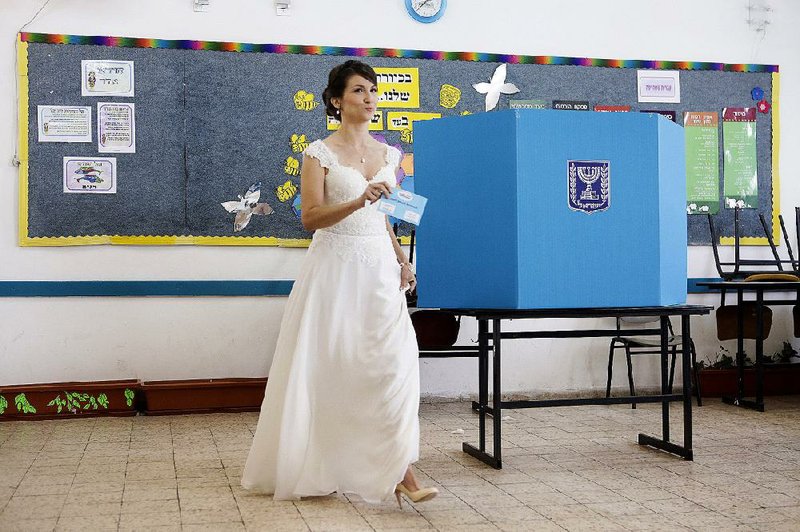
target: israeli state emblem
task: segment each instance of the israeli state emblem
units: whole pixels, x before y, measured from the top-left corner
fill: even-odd
[[[610,203],[610,161],[596,161],[568,160],[568,205],[571,210],[585,212],[589,214],[609,209]]]

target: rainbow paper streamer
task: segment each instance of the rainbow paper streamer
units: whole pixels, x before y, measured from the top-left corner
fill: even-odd
[[[558,65],[616,68],[674,70],[724,71],[746,73],[779,72],[778,65],[746,64],[731,64],[711,62],[646,60],[631,60],[546,56],[468,52],[431,51],[406,49],[360,48],[286,44],[265,44],[209,41],[153,39],[128,37],[89,36],[21,32],[20,41],[32,43],[95,45],[128,48],[155,48],[260,53],[292,54],[419,59],[446,61],[493,62],[517,64]]]

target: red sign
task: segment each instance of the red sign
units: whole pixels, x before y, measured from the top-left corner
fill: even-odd
[[[627,105],[595,105],[594,111],[599,112],[629,112],[631,109],[631,107]]]
[[[752,122],[756,121],[756,113],[757,111],[755,107],[736,107],[734,108],[723,108],[723,121],[740,122]]]

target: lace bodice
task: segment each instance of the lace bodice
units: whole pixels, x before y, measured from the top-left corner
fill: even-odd
[[[335,153],[320,140],[311,143],[305,151],[305,155],[317,159],[322,167],[327,169],[324,186],[324,196],[325,204],[335,204],[353,200],[362,194],[369,183],[364,175],[355,168],[340,164]],[[369,236],[386,235],[385,215],[377,210],[376,204],[372,204],[355,212],[336,224],[323,230],[328,232],[356,236]],[[393,188],[396,184],[395,170],[399,163],[400,153],[397,149],[386,145],[385,150],[385,164],[372,179],[372,183],[382,181],[389,183]]]

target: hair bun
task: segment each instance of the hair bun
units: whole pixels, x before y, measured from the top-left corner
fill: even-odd
[[[351,59],[334,67],[329,73],[327,86],[322,93],[322,97],[326,110],[326,114],[333,117],[337,117],[338,109],[332,104],[331,99],[342,97],[348,79],[354,75],[359,75],[377,85],[377,76],[372,68],[367,64],[358,60]]]

